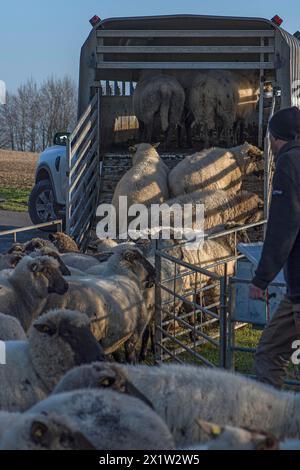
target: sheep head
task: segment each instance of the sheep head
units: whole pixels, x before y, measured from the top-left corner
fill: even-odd
[[[159,147],[160,143],[157,143],[153,145],[146,143],[141,143],[130,147],[129,150],[132,155],[132,161],[133,165],[135,165],[140,162],[140,161],[145,159],[147,160],[154,157],[155,159],[159,159],[159,156],[156,150]]]
[[[18,420],[14,428],[6,433],[3,448],[18,450],[24,449],[29,450],[96,450],[89,440],[83,435],[75,422],[68,417],[59,415],[54,413],[43,414],[24,416]]]
[[[152,287],[155,281],[156,276],[155,267],[147,259],[139,248],[133,247],[124,251],[121,255],[121,257],[127,266],[138,278],[144,287],[148,288]]]
[[[85,388],[89,388],[110,389],[119,393],[128,394],[145,402],[149,407],[153,408],[153,406],[149,399],[135,387],[127,377],[123,370],[116,364],[102,362],[98,363],[82,366],[72,370],[65,375],[55,389],[53,394],[58,394],[80,389]]]
[[[33,323],[29,333],[29,347],[30,357],[36,371],[51,391],[66,372],[75,367],[84,364],[105,360],[103,349],[93,335],[90,328],[90,319],[84,314],[80,312],[65,310],[53,310],[41,316]]]
[[[54,259],[48,256],[43,256],[35,258],[26,257],[20,262],[16,269],[17,270],[20,266],[20,271],[24,270],[28,272],[31,277],[33,285],[33,288],[38,296],[42,298],[47,297],[48,294],[55,293],[61,295],[65,294],[68,289],[68,284],[63,277],[60,271],[59,263]],[[26,272],[24,274],[26,277]]]
[[[263,151],[247,142],[243,143],[245,144],[230,149],[234,156],[238,165],[240,168],[243,175],[245,176],[252,173],[259,173],[263,171],[263,164],[264,166],[263,157]]]
[[[71,272],[63,261],[58,252],[57,251],[52,249],[51,247],[45,246],[38,250],[35,250],[32,254],[31,252],[31,257],[35,258],[38,257],[43,256],[47,256],[51,258],[53,258],[58,262],[60,271],[61,271],[62,275],[67,276],[71,276]]]

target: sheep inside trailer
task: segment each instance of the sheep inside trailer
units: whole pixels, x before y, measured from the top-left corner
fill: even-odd
[[[297,39],[268,20],[255,18],[215,17],[192,15],[170,16],[108,19],[97,23],[82,48],[81,55],[78,114],[81,118],[69,140],[69,174],[67,210],[67,230],[84,248],[88,234],[92,228],[98,203],[110,200],[116,184],[130,164],[130,157],[123,147],[138,141],[139,126],[134,115],[132,95],[135,84],[149,75],[167,75],[176,79],[185,90],[198,73],[214,71],[235,76],[254,76],[259,90],[260,100],[250,121],[250,127],[254,132],[246,133],[251,141],[262,146],[273,99],[263,99],[264,91],[280,88],[282,93],[280,107],[300,104],[298,85],[300,77],[300,44]],[[191,151],[174,151],[170,149],[164,158],[173,165]],[[103,94],[103,82],[119,83],[115,92]],[[198,128],[194,125],[195,144],[197,148],[204,148]],[[248,99],[247,90],[243,88],[244,98]]]

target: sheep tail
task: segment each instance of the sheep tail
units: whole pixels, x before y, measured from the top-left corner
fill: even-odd
[[[167,131],[169,127],[169,113],[171,105],[172,92],[169,88],[168,86],[163,86],[160,91],[161,95],[161,103],[160,110],[161,124],[163,132]]]

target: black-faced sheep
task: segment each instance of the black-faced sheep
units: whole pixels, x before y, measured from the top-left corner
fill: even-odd
[[[207,433],[197,424],[197,419],[217,423],[221,426],[229,426],[258,430],[262,433],[272,433],[276,439],[283,440],[287,438],[300,439],[300,404],[298,394],[289,392],[281,392],[273,388],[242,376],[217,369],[176,365],[165,365],[157,368],[146,366],[128,366],[117,364],[100,363],[89,367],[95,369],[90,380],[99,386],[111,387],[117,391],[120,383],[129,382],[152,403],[154,409],[167,423],[174,437],[176,446],[189,445],[208,441]],[[72,383],[76,389],[80,388],[81,373],[78,373],[77,380],[72,375]],[[109,382],[105,381],[105,377],[109,377]],[[88,374],[85,374],[87,384]],[[65,386],[67,380],[65,376]]]
[[[66,416],[59,415],[53,412],[46,415],[42,414],[30,414],[30,413],[17,416],[13,421],[7,417],[6,421],[10,424],[13,423],[13,427],[8,426],[1,435],[0,431],[0,450],[59,450],[97,450],[85,436],[81,431],[78,424]],[[1,412],[0,414],[0,428],[1,426]],[[1,436],[3,440],[1,443]]]
[[[161,418],[147,405],[135,398],[117,393],[109,390],[81,390],[73,392],[54,395],[32,407],[3,437],[0,449],[31,449],[54,448],[50,445],[57,445],[57,431],[60,435],[62,426],[68,428],[67,436],[79,431],[92,445],[97,450],[174,450],[174,442],[170,432]],[[42,420],[42,429],[38,426],[38,433],[33,433],[32,425],[36,420],[39,424],[40,418],[36,419],[37,415],[51,418],[56,415],[55,420],[58,426],[51,426],[52,431],[48,441],[47,436],[48,423]]]
[[[3,386],[0,389],[0,409],[7,411],[23,411],[27,409],[38,401],[45,398],[53,389],[64,374],[77,365],[105,359],[102,349],[90,331],[88,318],[80,312],[66,311],[53,311],[43,315],[34,322],[29,333],[28,341],[10,341],[6,343],[6,365],[0,368],[0,381]]]
[[[19,263],[11,274],[7,279],[2,279],[0,285],[0,313],[7,314],[16,317],[20,322],[25,331],[27,331],[35,318],[41,314],[46,304],[49,294],[54,293],[61,295],[65,294],[69,286],[61,274],[58,262],[52,258],[46,257],[33,258],[26,255]]]
[[[92,321],[91,328],[96,338],[100,341],[107,354],[113,353],[125,343],[126,357],[129,362],[135,361],[135,348],[152,316],[152,312],[147,307],[144,296],[145,289],[153,288],[155,272],[154,268],[143,256],[138,248],[134,247],[130,249],[113,255],[109,260],[101,278],[97,278],[90,276],[69,278],[69,291],[63,296],[51,296],[43,311],[55,308],[61,308],[76,309],[87,314]]]

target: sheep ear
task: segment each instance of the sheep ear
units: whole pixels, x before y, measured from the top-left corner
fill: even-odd
[[[133,154],[136,153],[137,149],[137,147],[135,146],[130,146],[129,148],[129,152]]]
[[[160,145],[160,142],[153,144],[153,147],[156,149],[158,149]]]
[[[196,422],[199,427],[209,436],[212,438],[215,438],[219,436],[222,432],[222,427],[213,423],[208,422],[200,419],[197,419]]]
[[[33,262],[30,266],[30,271],[34,273],[38,272],[40,269],[39,263],[37,262]]]
[[[17,254],[12,257],[12,261],[11,263],[13,267],[16,267],[19,262],[23,257],[21,254]]]
[[[74,434],[73,432],[74,444],[74,450],[98,450],[94,446],[83,434],[79,432],[75,432]]]
[[[31,426],[31,437],[35,443],[40,444],[44,444],[47,440],[48,431],[49,431],[48,427],[43,423],[38,421],[34,421]]]
[[[140,254],[136,251],[130,250],[126,250],[123,255],[124,259],[125,260],[131,263],[135,260],[139,258]]]

